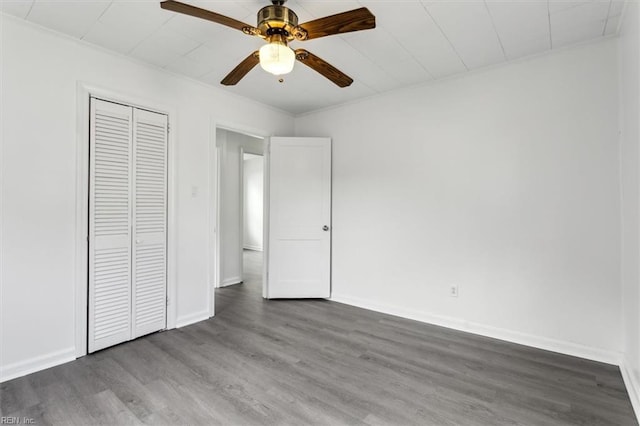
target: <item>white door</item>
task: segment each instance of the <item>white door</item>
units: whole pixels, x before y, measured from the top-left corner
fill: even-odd
[[[331,139],[324,138],[272,137],[268,156],[269,182],[269,235],[268,239],[267,298],[330,298],[331,202]]]
[[[132,144],[133,110],[129,107],[91,98],[90,171],[89,263],[89,353],[128,340],[131,334],[131,222]]]
[[[167,247],[166,221],[167,215],[167,115],[142,110],[134,109],[134,145],[133,224],[134,236],[133,251],[132,308],[133,338],[166,328],[166,273],[167,261],[166,257]]]
[[[166,268],[167,116],[97,99],[91,99],[90,159],[89,242],[89,353],[162,329],[166,328]]]

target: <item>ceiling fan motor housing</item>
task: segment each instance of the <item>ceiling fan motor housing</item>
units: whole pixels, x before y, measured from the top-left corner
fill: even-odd
[[[257,13],[257,27],[263,35],[268,36],[279,34],[283,36],[289,41],[294,40],[296,32],[299,32],[298,21],[298,16],[290,9],[281,5],[274,4],[263,8]]]

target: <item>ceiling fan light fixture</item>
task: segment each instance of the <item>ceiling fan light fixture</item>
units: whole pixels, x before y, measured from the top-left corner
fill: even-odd
[[[274,38],[269,43],[262,46],[259,50],[259,58],[261,67],[266,71],[276,76],[290,73],[293,69],[296,57],[295,56],[295,52],[287,46],[286,42],[279,38]]]
[[[257,26],[253,26],[215,12],[175,0],[162,0],[160,4],[162,9],[203,19],[235,29],[249,36],[260,37],[268,43],[257,51],[252,52],[221,80],[221,85],[232,86],[236,84],[259,63],[264,70],[277,76],[289,73],[293,70],[295,62],[298,61],[325,77],[340,87],[347,87],[353,83],[353,79],[321,58],[304,49],[293,50],[287,46],[290,41],[302,41],[376,28],[375,16],[365,7],[323,17],[299,24],[298,17],[292,10],[284,6],[286,0],[271,0],[271,5],[261,8],[257,15]]]

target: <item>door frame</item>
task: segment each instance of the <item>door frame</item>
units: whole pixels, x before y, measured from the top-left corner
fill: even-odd
[[[215,240],[213,241],[214,247],[212,253],[215,258],[213,260],[215,267],[214,266],[213,288],[221,288],[226,286],[238,284],[243,281],[242,273],[243,269],[243,256],[242,251],[239,252],[237,261],[240,266],[240,272],[239,281],[235,281],[228,284],[223,284],[222,273],[222,264],[221,257],[217,254],[221,252],[218,250],[221,245],[220,237],[215,232],[221,228],[220,217],[221,219],[221,207],[223,203],[221,196],[221,190],[223,183],[223,176],[222,172],[223,166],[227,161],[227,146],[225,142],[225,146],[215,147],[216,153],[216,177],[217,181],[216,186],[216,203],[215,224],[214,234],[210,234]],[[238,167],[238,177],[240,188],[243,180],[242,171],[242,162],[239,158]],[[240,209],[239,214],[238,235],[242,236],[243,228],[242,230],[243,213]],[[240,158],[243,156],[244,148],[240,146]],[[221,128],[217,126],[216,131]],[[243,201],[239,200],[241,206]]]
[[[239,256],[240,274],[241,283],[244,282],[244,218],[244,160],[245,148],[240,146],[239,153],[238,167],[239,197],[239,227],[238,231],[240,246]],[[263,144],[264,146],[264,139]]]
[[[88,249],[89,207],[89,188],[90,98],[93,97],[167,115],[170,130],[168,134],[167,159],[167,289],[166,329],[175,328],[177,313],[176,293],[177,287],[177,253],[176,249],[177,225],[177,177],[176,170],[177,162],[175,136],[177,129],[175,118],[177,114],[175,108],[146,99],[140,99],[106,88],[79,81],[76,88],[76,183],[75,234],[74,238],[75,246],[75,308],[74,313],[75,335],[75,357],[79,358],[87,354],[88,310]]]
[[[240,186],[241,190],[240,205],[241,225],[240,229],[241,241],[243,251],[244,251],[245,229],[244,230],[245,217],[244,213],[245,209],[245,204],[244,200],[245,196],[244,175],[245,168],[244,161],[244,155],[253,155],[257,157],[262,157],[263,169],[264,171],[264,165],[265,157],[264,150],[262,154],[257,154],[250,152],[245,152],[244,147],[240,147],[240,165],[239,169],[240,173]],[[264,175],[263,178],[263,200],[264,198],[264,190],[265,192],[264,183]],[[262,252],[264,252],[264,248],[265,244],[263,240]],[[263,204],[263,223],[264,221],[264,206]],[[263,235],[264,233],[264,222],[263,224]],[[243,264],[243,259],[241,259],[241,264]]]
[[[221,122],[212,119],[210,125],[209,166],[209,232],[210,238],[209,257],[209,277],[208,294],[210,302],[210,316],[214,316],[215,304],[214,290],[220,287],[221,282],[220,253],[220,228],[221,196],[222,162],[225,156],[222,147],[217,147],[216,129],[224,130],[263,139],[263,145],[264,172],[263,181],[263,275],[262,279],[263,285],[262,293],[265,298],[268,284],[268,271],[266,266],[268,258],[268,244],[266,244],[268,235],[268,159],[269,139],[271,135],[266,131],[237,124]],[[242,154],[240,160],[240,173],[242,173]],[[239,226],[242,228],[242,221]]]

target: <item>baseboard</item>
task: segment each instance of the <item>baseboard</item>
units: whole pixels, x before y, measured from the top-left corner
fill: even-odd
[[[232,277],[222,280],[220,287],[224,287],[237,284],[242,283],[242,277],[236,276],[237,277]]]
[[[431,314],[431,313],[384,304],[364,299],[333,293],[331,300],[337,302],[400,317],[471,333],[510,342],[541,349],[615,365],[620,365],[622,358],[620,353],[549,338],[467,321],[457,318]]]
[[[243,249],[255,251],[259,251],[261,252],[263,251],[263,247],[261,246],[245,245],[243,248]]]
[[[0,383],[7,381],[49,368],[72,361],[76,359],[76,349],[73,347],[67,349],[58,351],[0,367]],[[209,311],[207,310],[177,318],[176,328],[183,327],[209,318]]]
[[[627,366],[626,360],[623,360],[620,366],[621,373],[635,413],[637,419],[640,423],[640,383],[637,378]]]
[[[76,351],[75,347],[72,347],[36,357],[4,366],[0,367],[0,382],[3,382],[62,364],[72,361],[76,359]]]
[[[209,310],[206,310],[179,317],[176,321],[176,328],[179,328],[193,324],[210,318]]]

